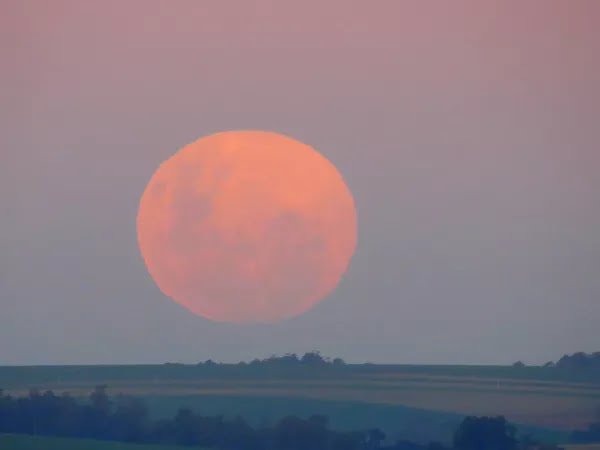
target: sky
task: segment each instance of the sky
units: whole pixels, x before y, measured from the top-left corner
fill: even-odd
[[[62,364],[232,361],[314,350],[355,362],[504,364],[519,360],[534,364],[557,359],[564,353],[600,350],[600,98],[600,2],[594,1],[350,1],[106,0],[101,2],[0,0],[0,343],[0,364]],[[204,135],[231,129],[262,129],[284,133],[315,147],[339,168],[354,196],[358,213],[358,245],[349,270],[334,293],[303,316],[270,325],[217,324],[198,317],[164,297],[150,278],[137,248],[135,220],[140,197],[155,168],[182,146]]]

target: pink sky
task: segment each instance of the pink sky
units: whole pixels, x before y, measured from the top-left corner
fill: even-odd
[[[1,94],[0,203],[3,220],[0,235],[0,290],[3,312],[0,316],[0,352],[11,362],[85,362],[232,359],[319,348],[326,353],[356,360],[419,362],[508,362],[519,359],[541,362],[575,350],[596,350],[600,309],[600,176],[600,58],[600,3],[593,1],[301,1],[192,1],[112,0],[99,2],[2,0],[0,90]],[[352,267],[338,291],[306,316],[268,328],[230,328],[202,322],[164,299],[146,275],[135,242],[135,215],[140,194],[157,164],[189,141],[218,130],[256,127],[286,133],[316,147],[341,170],[354,194],[359,210],[359,245]],[[159,336],[154,330],[175,323],[178,330]],[[216,342],[198,349],[197,342]]]

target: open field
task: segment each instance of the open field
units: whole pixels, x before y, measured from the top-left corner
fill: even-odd
[[[595,419],[595,412],[600,405],[600,379],[537,367],[520,368],[493,366],[399,366],[351,365],[339,368],[293,368],[228,365],[207,367],[168,364],[152,366],[0,367],[0,385],[10,394],[26,394],[30,388],[49,389],[84,397],[96,384],[107,384],[112,394],[122,393],[142,397],[148,400],[153,416],[172,415],[179,406],[189,406],[206,414],[244,415],[250,420],[274,420],[286,414],[317,413],[330,415],[333,425],[358,428],[369,425],[383,427],[385,423],[366,423],[366,418],[347,420],[353,410],[369,411],[369,417],[388,424],[388,431],[408,430],[412,416],[441,425],[437,436],[447,437],[447,433],[462,415],[503,415],[515,423],[564,431],[585,427]],[[261,409],[261,405],[278,405],[272,410]],[[418,414],[427,411],[429,419]],[[291,406],[302,404],[300,409]]]
[[[181,450],[183,447],[171,446],[126,444],[117,442],[100,441],[36,436],[0,434],[0,449],[5,450]]]
[[[288,379],[324,378],[335,379],[356,376],[371,377],[446,377],[457,380],[473,378],[484,382],[493,382],[498,379],[509,380],[528,380],[532,382],[585,383],[600,385],[600,374],[575,372],[555,368],[533,367],[516,368],[511,366],[443,365],[390,365],[360,364],[337,367],[316,368],[308,367],[286,367],[280,366],[268,367],[234,364],[226,364],[213,366],[173,364],[168,363],[159,365],[120,365],[64,366],[0,366],[0,382],[4,387],[11,383],[35,383],[60,380],[65,381],[100,381],[108,379],[135,380],[178,379],[176,380],[213,378],[224,379],[263,379],[267,378]]]
[[[147,445],[127,444],[114,442],[75,439],[20,435],[0,434],[0,448],[3,450],[178,450],[182,448],[175,446]],[[581,445],[570,445],[562,446],[567,450],[600,450],[600,442],[599,444]]]

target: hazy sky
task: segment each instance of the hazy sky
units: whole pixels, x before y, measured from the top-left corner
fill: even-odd
[[[83,1],[0,0],[0,364],[147,362],[245,359],[314,349],[352,361],[462,363],[545,362],[566,352],[600,350],[600,1],[550,1],[281,1],[123,0]],[[303,316],[274,325],[248,326],[215,324],[193,315],[162,295],[148,275],[137,249],[135,222],[139,198],[156,166],[186,143],[218,130],[252,128],[283,132],[316,147],[340,169],[355,197],[359,218],[359,244],[350,269],[335,294]]]

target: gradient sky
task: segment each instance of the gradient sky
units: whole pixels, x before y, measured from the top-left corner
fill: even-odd
[[[537,364],[569,352],[600,350],[600,19],[600,3],[594,0],[554,1],[252,1],[140,0],[66,1],[0,0],[0,309],[0,364],[76,363],[193,362],[210,358],[227,361],[317,349],[353,361],[421,363],[509,363],[519,359]],[[341,170],[355,196],[359,217],[359,243],[351,268],[335,293],[302,317],[268,326],[222,325],[203,320],[163,296],[148,275],[137,249],[135,222],[140,195],[157,165],[186,143],[219,130],[252,128],[283,132],[316,147]]]

